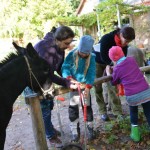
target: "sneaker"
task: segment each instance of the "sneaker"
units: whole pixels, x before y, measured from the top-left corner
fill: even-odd
[[[53,128],[56,135],[57,136],[61,136],[61,132],[59,131],[55,128]]]
[[[109,118],[107,114],[102,114],[101,117],[102,120],[105,121],[109,121]]]
[[[87,127],[87,132],[88,140],[93,140],[95,137],[93,128],[90,128],[88,125]]]
[[[53,147],[60,148],[64,145],[62,145],[62,141],[56,136],[54,136],[50,139],[49,138],[50,145]]]

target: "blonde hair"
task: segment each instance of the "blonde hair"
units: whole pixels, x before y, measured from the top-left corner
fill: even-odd
[[[90,63],[91,53],[86,59],[85,67],[84,72],[85,77],[86,76]],[[74,55],[73,55],[76,68],[76,72],[77,71],[79,59],[78,51],[77,49],[74,53]]]

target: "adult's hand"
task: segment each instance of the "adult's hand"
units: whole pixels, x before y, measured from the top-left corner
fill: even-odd
[[[73,84],[79,84],[79,82],[72,78],[71,77],[70,82]]]
[[[71,83],[70,85],[70,89],[77,89],[78,85],[77,87],[77,84]]]

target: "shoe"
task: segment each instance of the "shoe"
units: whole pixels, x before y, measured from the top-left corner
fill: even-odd
[[[102,114],[101,117],[102,120],[105,121],[109,121],[109,118],[107,114]]]
[[[95,137],[93,128],[92,128],[88,126],[87,127],[87,134],[88,140],[93,140]]]
[[[80,126],[78,121],[77,126],[77,130],[78,136],[80,139]]]
[[[62,143],[62,141],[56,136],[54,136],[50,139],[49,140],[51,147],[60,148],[63,146]]]
[[[56,135],[57,136],[61,136],[61,132],[59,131],[55,128],[53,128]]]
[[[73,130],[77,130],[77,132],[72,132],[71,138],[71,142],[78,142],[80,138],[80,132],[79,121],[77,124],[77,128]]]
[[[131,126],[131,132],[130,136],[133,141],[138,142],[139,142],[141,138],[140,135],[139,129],[138,126]]]

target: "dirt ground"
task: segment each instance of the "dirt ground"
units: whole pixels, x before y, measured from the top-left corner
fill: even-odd
[[[12,118],[7,129],[7,134],[6,138],[5,149],[3,150],[33,150],[37,149],[35,147],[34,137],[32,129],[32,123],[29,108],[28,110],[28,105],[26,105],[24,101],[23,96],[19,96],[17,100],[14,105],[14,110]],[[67,101],[59,103],[60,107],[61,117],[63,127],[64,137],[64,142],[69,144],[71,135],[68,131],[69,127],[68,110],[68,104],[69,100],[68,96],[65,95],[65,100]],[[93,106],[92,104],[94,115],[94,127],[95,129],[98,128],[102,129],[104,127],[105,123],[100,120],[100,117],[97,105],[95,100],[95,96],[93,94],[92,98]],[[52,112],[52,121],[55,127],[59,130],[58,119],[56,109],[56,104]],[[80,107],[80,120],[81,136],[85,135],[84,134],[84,130],[83,115]],[[122,105],[124,113],[127,113],[128,109],[128,107],[125,101],[123,99],[122,101]],[[93,144],[93,150],[99,150],[98,146],[94,146]],[[47,142],[49,149],[51,149],[51,145],[50,147],[48,140]]]

